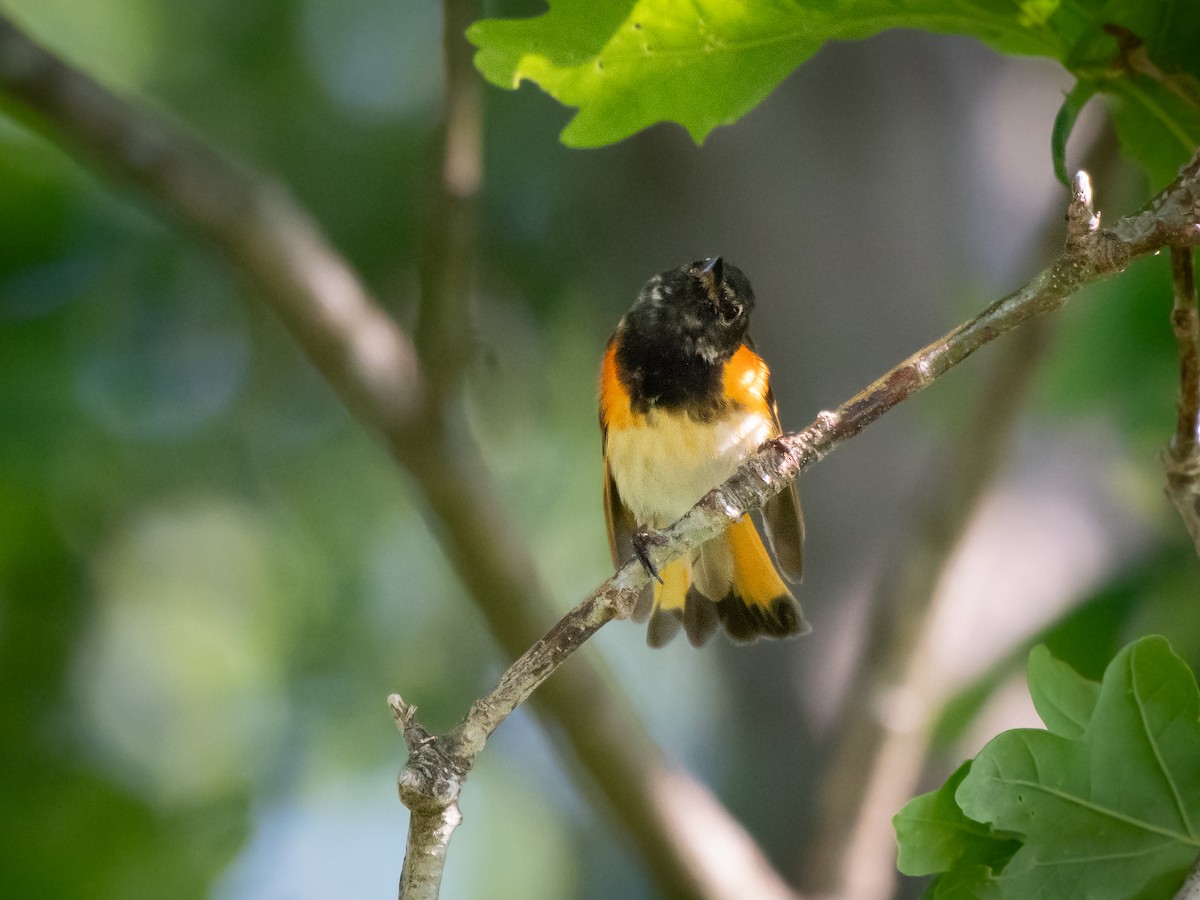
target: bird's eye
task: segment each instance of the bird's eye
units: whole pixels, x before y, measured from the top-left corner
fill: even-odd
[[[736,321],[742,313],[743,309],[743,305],[740,301],[732,300],[726,305],[722,306],[720,314],[720,319],[723,325],[729,325]]]

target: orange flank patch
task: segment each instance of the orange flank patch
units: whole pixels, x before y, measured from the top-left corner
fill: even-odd
[[[767,364],[749,347],[742,345],[735,353],[726,365],[723,376],[725,396],[750,411],[763,412],[770,417],[766,399],[769,388],[769,370]]]
[[[782,597],[790,596],[788,589],[778,574],[750,517],[744,517],[728,528],[723,539],[728,541],[733,561],[734,592],[741,596],[746,605],[755,604],[769,608],[772,602]]]
[[[600,384],[600,409],[602,422],[606,428],[617,430],[629,428],[635,426],[635,417],[632,411],[630,395],[618,376],[616,360],[616,344],[610,342],[602,364]]]

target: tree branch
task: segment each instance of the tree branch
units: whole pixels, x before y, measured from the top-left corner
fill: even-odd
[[[479,0],[443,0],[443,81],[441,170],[437,183],[434,211],[423,250],[421,269],[421,305],[415,335],[432,389],[441,395],[443,405],[448,391],[457,387],[474,345],[470,327],[469,305],[476,253],[475,228],[476,199],[483,181],[481,81],[473,66],[473,48],[463,37],[469,25],[481,16]]]
[[[311,219],[275,181],[236,166],[190,136],[120,98],[32,41],[5,16],[0,14],[0,91],[30,111],[29,125],[73,152],[80,162],[145,195],[166,215],[216,248],[246,278],[360,421],[383,439],[393,456],[413,477],[434,532],[505,654],[514,659],[539,638],[555,610],[538,579],[530,553],[497,496],[475,446],[461,434],[447,435],[440,404],[445,385],[431,385],[410,338],[396,326]],[[563,754],[578,761],[635,845],[662,895],[733,899],[729,881],[760,897],[784,897],[789,891],[746,834],[703,785],[669,763],[595,654],[584,653],[533,699],[536,712],[553,726],[546,729]],[[701,807],[710,832],[747,849],[733,869],[724,859],[697,857],[685,816]],[[445,179],[452,192],[469,191],[471,174],[461,155],[446,154]],[[443,340],[422,309],[431,342]],[[464,127],[458,147],[471,145]]]
[[[1171,252],[1174,292],[1174,301],[1171,318],[1180,356],[1180,392],[1178,402],[1176,432],[1162,456],[1167,492],[1182,518],[1200,555],[1200,314],[1197,309],[1197,299],[1192,250],[1186,247],[1174,247]]]

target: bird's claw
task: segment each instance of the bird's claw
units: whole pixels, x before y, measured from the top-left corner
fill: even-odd
[[[663,580],[650,557],[650,548],[664,545],[667,541],[660,533],[639,528],[632,536],[632,543],[635,554],[649,576],[663,585]]]

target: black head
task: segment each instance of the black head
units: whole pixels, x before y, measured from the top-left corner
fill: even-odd
[[[633,306],[625,318],[625,326],[639,341],[698,357],[711,364],[727,359],[739,348],[747,332],[754,296],[749,282],[741,270],[715,256],[655,275],[643,286]]]

